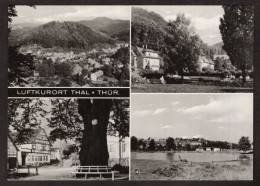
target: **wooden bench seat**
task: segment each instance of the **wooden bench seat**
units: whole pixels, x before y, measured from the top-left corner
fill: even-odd
[[[114,174],[116,173],[120,173],[117,171],[113,171],[112,172],[111,167],[105,166],[79,166],[74,170],[76,171],[71,172],[70,175],[71,179],[74,175],[76,177],[78,175],[85,175],[85,179],[87,179],[87,175],[91,174],[92,175],[100,175],[100,178],[102,178],[102,175],[111,175],[112,180],[114,180]]]

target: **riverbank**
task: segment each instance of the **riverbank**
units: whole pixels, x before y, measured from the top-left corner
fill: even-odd
[[[206,163],[182,162],[174,161],[176,162],[171,162],[160,160],[131,159],[131,180],[253,180],[253,165],[243,165],[238,162],[217,162],[211,163],[213,162]],[[135,174],[135,171],[139,168],[140,174]]]
[[[211,92],[217,93],[221,93],[225,92],[232,93],[249,93],[253,92],[253,88],[232,87],[226,86],[222,86],[204,85],[184,84],[134,84],[136,85],[132,85],[131,90],[132,93],[139,93],[144,92],[155,93],[159,92],[166,93],[213,93]]]

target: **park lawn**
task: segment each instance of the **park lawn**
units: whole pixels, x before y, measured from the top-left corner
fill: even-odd
[[[135,84],[133,85],[132,86],[132,93],[140,93],[144,92],[153,93],[226,93],[224,92],[231,93],[238,92],[249,93],[254,92],[252,88],[235,87],[221,86],[204,85],[186,84]]]
[[[157,160],[153,160],[131,159],[131,180],[253,180],[253,166],[246,166],[225,162],[226,163],[221,162],[215,163],[217,162],[211,163],[197,163],[175,162],[170,163],[166,161]],[[141,173],[140,174],[135,174],[135,169],[139,169]]]
[[[102,178],[100,179],[98,175],[98,177],[93,177],[90,175],[89,174],[88,179],[82,178],[70,178],[70,172],[72,172],[75,170],[76,166],[54,166],[50,165],[50,166],[39,167],[38,171],[39,175],[35,175],[35,170],[33,169],[31,169],[31,173],[33,173],[29,176],[23,177],[17,177],[7,179],[10,181],[15,181],[20,180],[18,181],[29,180],[67,180],[76,181],[83,180],[81,181],[95,180],[111,180],[111,178]],[[129,179],[129,175],[127,174],[115,174],[115,180],[127,180]]]

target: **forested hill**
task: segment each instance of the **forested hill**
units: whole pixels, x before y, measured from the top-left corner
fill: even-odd
[[[150,12],[144,9],[140,8],[132,8],[132,26],[131,31],[132,37],[132,45],[142,47],[142,45],[148,45],[148,48],[156,50],[162,52],[161,50],[167,41],[166,40],[170,33],[169,30],[171,30],[170,26],[169,28],[169,22],[166,21],[163,17],[158,14],[154,12]],[[210,46],[209,46],[201,40],[199,36],[197,34],[197,41],[196,41],[200,51],[200,55],[205,55],[209,57],[211,59],[213,55],[213,51]],[[179,33],[176,32],[173,37],[178,36]],[[173,49],[176,46],[172,45]],[[176,39],[176,43],[177,41],[179,39]]]
[[[167,22],[159,15],[153,12],[150,12],[141,8],[132,8],[132,28],[131,26],[132,32],[132,44],[135,45],[140,46],[145,43],[149,44],[149,48],[158,49],[160,44],[162,41],[167,32],[166,33]]]
[[[130,22],[127,20],[118,20],[120,19],[114,20],[109,18],[103,17],[98,17],[92,20],[83,20],[78,22],[88,27],[102,32],[107,34],[111,36],[115,34],[119,33],[123,31],[129,31],[130,29]]]
[[[125,30],[123,31],[122,31],[118,33],[111,35],[111,37],[117,40],[122,41],[129,43],[130,39],[130,31],[129,30]]]
[[[32,28],[27,28],[19,29],[12,31],[9,37],[9,44],[12,45],[41,44],[43,47],[50,48],[56,46],[66,48],[73,48],[88,49],[94,47],[96,47],[107,44],[113,44],[115,43],[114,39],[99,32],[91,29],[86,26],[76,22],[58,22],[54,21]]]
[[[211,47],[214,51],[214,54],[218,55],[222,55],[226,54],[226,51],[221,47],[224,45],[223,42],[218,42],[220,43],[217,43],[211,46]]]

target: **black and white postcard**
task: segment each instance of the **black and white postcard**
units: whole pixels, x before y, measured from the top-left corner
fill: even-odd
[[[0,50],[0,107],[1,113],[0,118],[1,158],[0,185],[35,185],[36,180],[39,185],[49,185],[54,182],[58,185],[103,185],[110,184],[179,185],[208,184],[235,185],[239,183],[246,185],[252,185],[259,181],[259,111],[258,107],[259,97],[259,25],[260,13],[256,1],[200,1],[140,1],[132,0],[123,2],[118,0],[108,1],[68,0],[56,1],[44,0],[31,1],[4,0],[4,8],[0,7]]]

